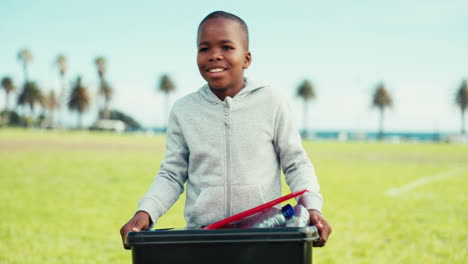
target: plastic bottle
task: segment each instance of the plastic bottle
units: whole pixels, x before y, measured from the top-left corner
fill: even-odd
[[[239,221],[236,225],[237,228],[268,228],[281,226],[285,226],[288,218],[289,220],[294,214],[294,209],[291,205],[287,204],[281,209],[274,207],[265,210],[247,218]]]
[[[286,225],[286,227],[305,227],[309,225],[310,221],[310,215],[308,211],[305,207],[300,204],[299,204],[295,206],[294,207],[294,212],[295,210],[294,216],[287,220]]]

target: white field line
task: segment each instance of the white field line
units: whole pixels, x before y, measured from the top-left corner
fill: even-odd
[[[467,168],[461,167],[457,168],[456,168],[439,173],[435,175],[427,176],[399,187],[391,188],[386,191],[386,194],[390,196],[398,196],[403,193],[411,190],[417,187],[425,185],[433,182],[442,180],[455,176],[466,169]]]

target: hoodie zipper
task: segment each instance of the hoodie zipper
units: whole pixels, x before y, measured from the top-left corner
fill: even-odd
[[[224,109],[225,136],[226,164],[225,195],[226,193],[225,206],[225,217],[231,216],[231,198],[232,200],[231,193],[231,136],[231,118],[232,98],[226,96],[225,100]]]

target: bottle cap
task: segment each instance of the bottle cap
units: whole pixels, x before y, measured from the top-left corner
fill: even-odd
[[[288,204],[284,206],[283,206],[281,210],[281,211],[285,218],[289,219],[290,218],[293,216],[294,216],[295,212],[293,207],[289,204]]]

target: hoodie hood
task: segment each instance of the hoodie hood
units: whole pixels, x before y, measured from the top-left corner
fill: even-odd
[[[260,82],[252,80],[249,78],[245,77],[244,79],[245,83],[245,86],[234,96],[233,100],[236,101],[240,101],[254,91],[262,88],[266,87],[266,85]],[[209,84],[205,84],[204,86],[200,88],[198,92],[208,101],[212,103],[223,103],[223,101],[218,98],[211,90],[208,85]]]

